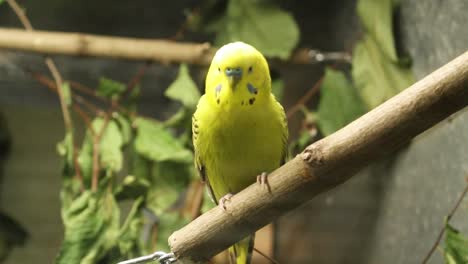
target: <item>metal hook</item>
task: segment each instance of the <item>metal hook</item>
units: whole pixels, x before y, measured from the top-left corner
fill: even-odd
[[[120,264],[136,264],[145,263],[153,261],[157,261],[161,264],[168,264],[175,263],[177,260],[174,255],[173,253],[166,253],[162,251],[158,251],[148,255],[144,256],[124,261],[117,263]]]

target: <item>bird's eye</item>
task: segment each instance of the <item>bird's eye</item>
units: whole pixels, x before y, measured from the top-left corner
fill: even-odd
[[[218,72],[221,72],[221,70],[219,66],[218,68]]]
[[[253,69],[251,65],[248,69],[248,72],[251,73]]]

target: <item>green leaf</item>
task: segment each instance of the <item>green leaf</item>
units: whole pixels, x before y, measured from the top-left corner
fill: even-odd
[[[165,92],[165,96],[166,96],[174,100],[180,101],[184,106],[194,110],[200,97],[200,92],[191,77],[189,73],[188,66],[185,64],[181,64],[179,68],[179,73],[175,80],[168,88]]]
[[[119,222],[120,212],[111,192],[97,193],[89,191],[84,191],[78,198],[73,201],[66,207],[62,207],[62,217],[65,229],[65,236],[59,253],[56,260],[57,264],[68,263],[77,263],[86,264],[97,263],[117,242],[119,227]]]
[[[124,100],[121,101],[121,105],[125,108],[130,112],[133,113],[137,111],[137,102],[141,92],[141,88],[139,84],[138,84],[134,86],[134,87]]]
[[[186,109],[182,107],[174,114],[166,120],[163,122],[164,126],[169,127],[174,127],[186,121],[188,115],[191,117],[192,116],[187,113],[187,111]],[[192,121],[190,120],[189,120],[190,122]]]
[[[3,2],[6,0],[0,0],[0,5],[4,3]]]
[[[357,13],[365,30],[376,42],[381,49],[384,55],[392,61],[397,63],[398,59],[393,34],[392,20],[393,12],[393,0],[381,0],[377,1],[373,0],[359,0],[357,4]]]
[[[119,128],[117,124],[114,120],[109,120],[100,140],[99,150],[100,163],[102,169],[112,172],[117,172],[121,170],[123,165],[123,159],[122,148],[124,141],[121,133]],[[101,118],[97,118],[93,121],[92,125],[96,133],[100,133],[103,128],[105,121]]]
[[[126,219],[119,232],[118,245],[121,259],[127,259],[134,258],[143,254],[142,249],[143,247],[140,234],[144,224],[141,212],[144,202],[143,197],[138,198],[140,199],[135,200],[129,213]]]
[[[67,177],[71,176],[75,174],[74,168],[75,168],[73,160],[73,153],[74,149],[73,144],[73,136],[71,132],[67,132],[63,141],[59,142],[57,145],[57,151],[59,155],[63,157],[63,165],[62,172],[63,176]]]
[[[126,117],[121,114],[117,113],[114,114],[114,119],[115,119],[118,125],[122,136],[123,144],[128,144],[132,138],[133,133],[131,125],[131,121]]]
[[[343,127],[361,115],[365,112],[365,108],[355,89],[350,82],[342,72],[328,68],[326,68],[324,79],[321,88],[320,99],[317,112],[318,116],[317,122],[320,129],[324,135],[328,135]]]
[[[137,118],[135,122],[137,133],[135,141],[135,149],[137,153],[153,161],[172,161],[190,163],[193,161],[193,155],[191,151],[185,148],[182,143],[177,140],[162,124],[141,118]]]
[[[85,186],[90,186],[92,176],[93,160],[93,141],[91,133],[87,131],[80,150],[77,160],[81,170]]]
[[[367,35],[355,46],[352,59],[352,76],[356,87],[361,97],[369,109],[372,109],[411,85],[414,81],[413,73],[409,68],[402,66],[397,62],[393,62],[384,56],[378,44],[374,39]]]
[[[185,191],[189,183],[190,179],[194,174],[192,163],[184,164],[168,161],[160,162],[155,163],[152,169],[151,188],[147,198],[148,202],[148,207],[150,207],[154,213],[159,214],[163,213],[177,201],[182,193]]]
[[[277,5],[273,3],[265,1],[238,0],[228,2],[227,13],[216,25],[217,34],[215,44],[219,46],[236,41],[243,41],[255,47],[266,56],[273,57],[278,57],[282,59],[287,59],[297,44],[299,39],[299,29],[293,17],[290,13],[283,10]]]
[[[106,129],[102,135],[99,146],[99,155],[100,169],[108,172],[109,173],[117,172],[121,170],[123,165],[123,156],[122,149],[124,142],[125,132],[117,125],[117,121],[109,120]],[[86,186],[89,186],[91,180],[93,167],[93,136],[89,129],[86,133],[78,158],[78,162],[80,166],[84,181]],[[95,133],[99,134],[101,131],[104,124],[104,119],[99,117],[93,120],[91,124]]]
[[[97,94],[104,97],[113,98],[117,97],[126,90],[126,85],[122,83],[109,79],[103,77],[99,79],[99,84],[97,90]]]
[[[278,79],[272,81],[271,87],[272,91],[272,92],[275,96],[275,98],[279,101],[281,101],[283,97],[284,83],[282,79],[278,78]]]
[[[468,263],[468,240],[463,237],[461,233],[449,224],[447,223],[445,228],[446,236],[445,242],[444,255],[446,263]]]
[[[115,192],[115,196],[118,201],[128,199],[136,199],[140,197],[145,196],[148,191],[150,187],[150,183],[144,178],[136,177],[132,175],[129,175],[124,178],[122,183],[117,187]]]
[[[71,91],[70,86],[68,82],[64,82],[62,85],[62,92],[63,98],[65,102],[66,106],[70,106],[72,102]]]

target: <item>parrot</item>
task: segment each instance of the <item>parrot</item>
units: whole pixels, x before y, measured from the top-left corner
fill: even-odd
[[[284,109],[272,93],[269,67],[266,59],[260,52],[251,45],[241,42],[234,42],[225,45],[218,49],[213,58],[208,70],[205,83],[205,93],[199,100],[195,112],[192,117],[192,139],[194,148],[195,166],[210,195],[216,204],[226,211],[226,204],[234,194],[256,182],[263,186],[268,184],[268,173],[281,166],[285,161],[287,154],[288,126]],[[253,247],[254,235],[250,235],[234,245],[229,249],[232,261],[237,264],[250,264]]]

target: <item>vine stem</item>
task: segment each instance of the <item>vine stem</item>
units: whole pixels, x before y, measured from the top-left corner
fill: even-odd
[[[57,92],[61,108],[66,132],[71,135],[72,147],[72,158],[74,165],[75,175],[81,183],[82,189],[84,185],[80,170],[79,165],[77,158],[77,149],[75,145],[73,133],[73,124],[69,109],[65,101],[65,100],[62,88],[63,84],[63,80],[60,73],[57,68],[55,63],[49,56],[45,56],[45,63],[49,70],[56,84],[57,88]],[[35,31],[30,21],[26,15],[24,11],[18,4],[15,0],[7,0],[7,2],[22,24],[27,31],[31,32]]]
[[[464,189],[459,197],[456,202],[454,206],[451,210],[447,216],[446,221],[446,223],[448,223],[455,213],[466,195],[468,191],[468,176],[466,177],[465,178],[466,184]],[[445,231],[445,224],[441,229],[438,235],[436,240],[424,259],[423,258],[422,264],[426,264],[439,244]]]
[[[290,119],[297,111],[301,109],[301,107],[305,105],[310,98],[316,94],[320,89],[324,77],[322,76],[307,92],[307,93],[302,96],[286,113],[287,119]]]

